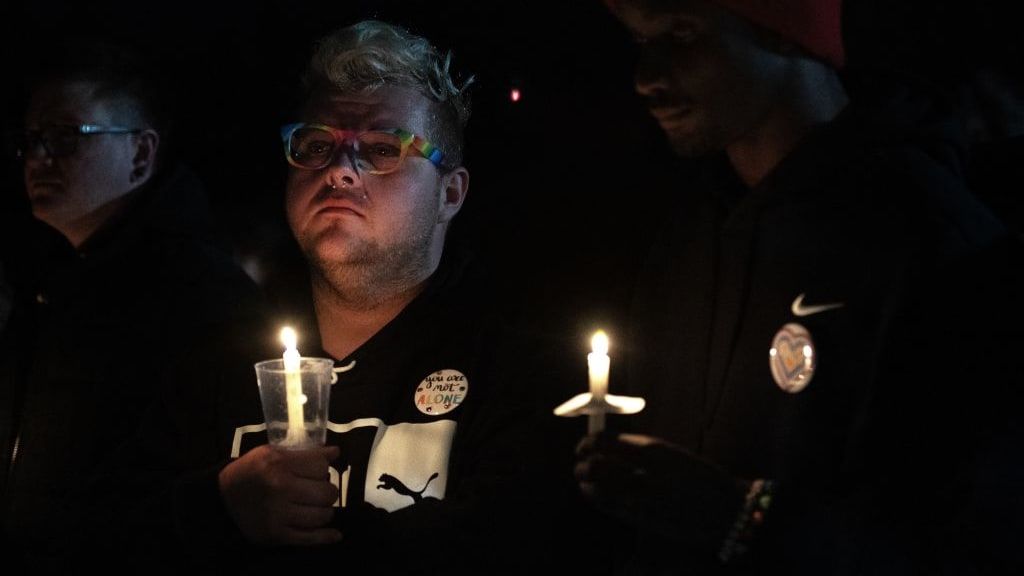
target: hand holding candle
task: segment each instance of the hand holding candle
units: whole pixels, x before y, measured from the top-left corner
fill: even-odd
[[[597,331],[591,340],[592,351],[588,356],[589,388],[591,392],[579,394],[555,408],[554,415],[567,417],[588,414],[588,434],[599,433],[604,427],[606,413],[621,414],[633,414],[642,410],[646,404],[643,398],[611,395],[607,393],[610,362],[608,354],[609,343],[607,335],[602,331]]]

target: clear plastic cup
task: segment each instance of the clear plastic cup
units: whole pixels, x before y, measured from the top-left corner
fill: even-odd
[[[307,449],[325,445],[330,392],[334,363],[332,359],[302,357],[299,363],[299,370],[289,372],[285,370],[283,359],[266,360],[255,364],[256,372],[269,443],[283,449]]]

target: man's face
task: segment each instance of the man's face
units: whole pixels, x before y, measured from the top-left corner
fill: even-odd
[[[434,256],[440,257],[446,224],[454,214],[445,204],[445,175],[427,159],[410,149],[397,171],[377,176],[356,168],[344,150],[339,150],[326,167],[314,170],[291,167],[287,179],[286,205],[288,222],[300,246],[314,267],[327,278],[354,277],[364,281],[400,283],[422,279]],[[432,103],[416,91],[401,87],[386,86],[367,94],[357,94],[323,91],[314,95],[303,113],[302,121],[357,132],[400,128],[429,139],[428,128]]]
[[[663,2],[655,0],[623,0],[616,9],[616,15],[641,43],[641,57],[636,76],[637,92],[646,98],[650,110],[664,130],[677,154],[690,157],[723,150],[747,133],[761,121],[780,94],[783,58],[764,48],[751,26],[722,7],[704,0],[684,0],[676,2]]]
[[[93,218],[102,207],[131,191],[135,186],[132,182],[134,144],[131,134],[97,134],[75,136],[76,150],[68,155],[54,157],[40,145],[25,151],[23,179],[34,216],[65,234],[80,227],[82,222]],[[108,102],[94,98],[94,85],[87,82],[55,83],[39,86],[32,95],[25,119],[25,127],[30,130],[44,130],[49,127],[88,124],[104,126],[122,126]]]

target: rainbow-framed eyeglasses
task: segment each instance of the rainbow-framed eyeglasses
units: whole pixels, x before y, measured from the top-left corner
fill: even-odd
[[[311,170],[323,169],[332,162],[339,149],[346,146],[351,150],[351,157],[358,170],[377,175],[392,173],[399,169],[410,148],[414,149],[440,169],[446,169],[443,163],[444,153],[421,136],[402,129],[375,130],[359,132],[340,129],[321,124],[293,123],[282,127],[281,134],[288,163],[297,168]]]

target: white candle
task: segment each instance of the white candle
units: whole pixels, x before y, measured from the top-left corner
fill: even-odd
[[[286,384],[286,395],[288,418],[288,431],[285,443],[303,443],[305,434],[303,407],[306,399],[302,392],[301,377],[301,357],[297,349],[297,334],[292,328],[286,327],[281,330],[280,337],[286,349],[283,356]]]
[[[607,335],[602,331],[597,331],[591,339],[592,352],[588,354],[589,382],[590,392],[594,403],[603,402],[608,389],[608,377],[610,365],[610,359],[607,354],[609,343]],[[589,414],[588,423],[588,433],[597,433],[604,429],[605,415],[603,410],[599,410],[595,407],[596,412]]]

